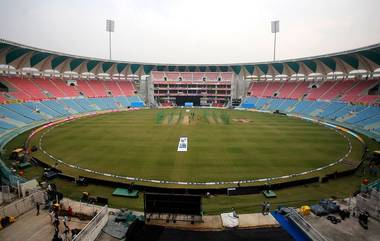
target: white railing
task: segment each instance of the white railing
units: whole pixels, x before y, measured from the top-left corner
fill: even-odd
[[[82,229],[78,235],[73,238],[73,241],[92,241],[96,240],[96,239],[102,230],[105,225],[107,224],[109,216],[108,211],[108,207],[104,206],[94,218]]]
[[[367,211],[371,217],[375,219],[380,220],[380,192],[374,189],[372,189],[370,194],[360,194],[356,196],[356,202],[357,208],[361,211]]]
[[[25,197],[21,199],[11,203],[1,208],[0,209],[0,216],[10,216],[17,217],[31,210],[36,207],[36,202],[43,204],[45,203],[45,195],[44,191],[38,190]]]
[[[312,240],[315,241],[327,241],[327,239],[317,230],[302,217],[296,210],[292,209],[288,216],[293,222],[294,223]]]

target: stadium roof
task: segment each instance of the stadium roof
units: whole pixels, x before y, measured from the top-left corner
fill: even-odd
[[[290,76],[294,74],[301,74],[308,75],[314,73],[319,73],[325,75],[332,72],[340,72],[347,74],[354,70],[364,70],[370,72],[374,71],[380,67],[380,43],[373,45],[347,51],[304,58],[292,59],[269,62],[239,63],[229,64],[205,64],[199,65],[147,63],[124,61],[117,61],[72,55],[36,48],[5,40],[0,39],[0,64],[10,65],[18,69],[29,67],[35,68],[40,71],[51,70],[55,70],[63,73],[67,71],[75,72],[80,74],[88,72],[96,74],[102,73],[127,75],[131,74],[144,75],[150,74],[151,71],[165,71],[194,72],[198,71],[203,72],[223,72],[232,71],[237,74],[246,75],[254,75],[258,76],[267,75],[275,76],[280,75],[285,75]]]

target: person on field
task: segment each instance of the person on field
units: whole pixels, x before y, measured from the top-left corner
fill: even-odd
[[[36,202],[36,208],[37,212],[36,215],[37,217],[40,213],[40,206],[39,202]]]
[[[270,204],[268,201],[266,204],[265,211],[266,215],[268,215],[270,211]]]
[[[53,237],[52,241],[62,241],[62,238],[60,237],[58,232],[56,231]]]
[[[266,215],[265,210],[266,212],[266,207],[267,203],[265,200],[262,204],[262,214],[265,215]]]
[[[60,223],[58,215],[56,215],[54,219],[53,226],[54,224],[55,231],[59,233],[59,225]]]
[[[232,214],[234,218],[239,218],[238,214],[237,214],[235,209],[233,207],[232,209]]]
[[[73,211],[70,205],[68,208],[67,214],[68,216],[68,220],[71,221],[71,218],[73,214]]]

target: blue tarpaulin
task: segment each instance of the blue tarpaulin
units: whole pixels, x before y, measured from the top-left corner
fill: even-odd
[[[144,107],[144,105],[145,107],[144,102],[140,101],[135,101],[137,102],[131,102],[131,107],[135,108],[138,107],[136,108],[140,107]]]

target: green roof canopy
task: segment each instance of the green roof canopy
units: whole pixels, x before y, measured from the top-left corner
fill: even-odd
[[[221,65],[211,64],[194,64],[190,65],[182,64],[171,64],[141,63],[125,61],[117,61],[77,56],[40,49],[1,39],[0,40],[0,64],[11,65],[16,68],[20,69],[24,67],[34,67],[42,71],[50,69],[58,70],[63,72],[68,71],[75,71],[79,73],[97,71],[112,74],[120,73],[129,74],[149,74],[153,71],[178,71],[183,72],[188,71],[193,72],[197,71],[204,72],[208,71],[213,72],[232,72],[242,75],[259,75],[261,73],[273,75],[280,74],[292,75],[293,74],[303,74],[307,75],[319,71],[323,74],[327,74],[330,72],[342,72],[346,74],[351,71],[360,69],[372,72],[380,67],[380,44],[376,44],[369,46],[342,52],[311,57],[271,62],[262,62],[226,64]],[[301,66],[306,66],[306,68],[301,68]]]

